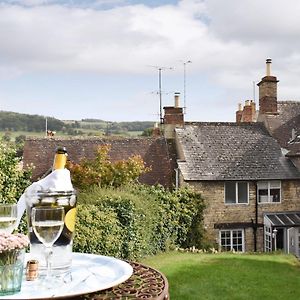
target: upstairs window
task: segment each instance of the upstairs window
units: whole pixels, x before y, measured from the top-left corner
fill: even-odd
[[[257,186],[258,194],[258,202],[261,203],[276,203],[281,202],[281,182],[279,181],[261,181],[263,182],[258,182]]]
[[[228,204],[247,204],[248,202],[248,191],[249,187],[247,182],[225,182],[225,203]]]

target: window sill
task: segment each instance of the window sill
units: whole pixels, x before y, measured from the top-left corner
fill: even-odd
[[[246,206],[244,205],[249,205],[249,201],[248,203],[223,203],[227,206],[232,206],[241,205]]]
[[[283,202],[258,202],[259,205],[270,204],[280,204]]]

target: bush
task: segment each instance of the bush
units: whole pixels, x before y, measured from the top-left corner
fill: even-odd
[[[75,237],[74,242],[74,250],[87,253],[100,253],[103,255],[109,255],[119,257],[121,257],[121,248],[119,242],[122,238],[123,233],[115,214],[111,209],[102,207],[101,211],[96,205],[78,205],[78,212]]]
[[[93,185],[105,187],[106,186],[113,186],[117,187],[137,180],[139,176],[150,170],[145,164],[140,156],[134,156],[130,157],[126,160],[120,160],[115,162],[111,162],[108,153],[110,149],[110,145],[99,146],[94,159],[82,159],[79,164],[68,162],[67,167],[71,173],[73,183],[76,188],[85,189]]]
[[[154,187],[138,184],[117,188],[106,188],[94,187],[89,190],[79,194],[79,211],[74,242],[74,251],[96,253],[116,256],[125,259],[139,259],[147,255],[151,255],[177,247],[190,244],[197,247],[201,246],[202,217],[203,203],[199,193],[187,188],[176,191],[169,191],[160,186]],[[196,231],[200,231],[198,235],[193,235]]]
[[[31,184],[30,180],[31,174],[31,169],[23,170],[21,166],[21,160],[22,158],[18,156],[16,148],[11,145],[7,144],[3,142],[0,142],[0,203],[16,203],[26,188]],[[21,232],[26,233],[27,231],[26,218],[27,217],[23,216],[19,229]]]
[[[21,158],[17,156],[17,151],[13,146],[0,142],[0,203],[16,203],[17,201],[24,191],[26,187],[30,185],[31,170],[23,170],[21,166]]]

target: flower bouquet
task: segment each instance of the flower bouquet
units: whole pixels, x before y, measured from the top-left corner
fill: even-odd
[[[29,245],[29,241],[27,236],[19,233],[15,234],[1,233],[0,231],[0,295],[6,295],[13,294],[20,291],[21,287],[23,271],[24,264],[24,260],[25,248]]]

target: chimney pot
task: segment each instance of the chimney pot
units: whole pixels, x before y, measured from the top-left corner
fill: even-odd
[[[271,67],[272,59],[268,58],[267,60],[266,58],[266,76],[271,76]]]
[[[180,93],[179,92],[175,92],[174,96],[175,100],[175,107],[178,108],[179,106],[179,99]]]

